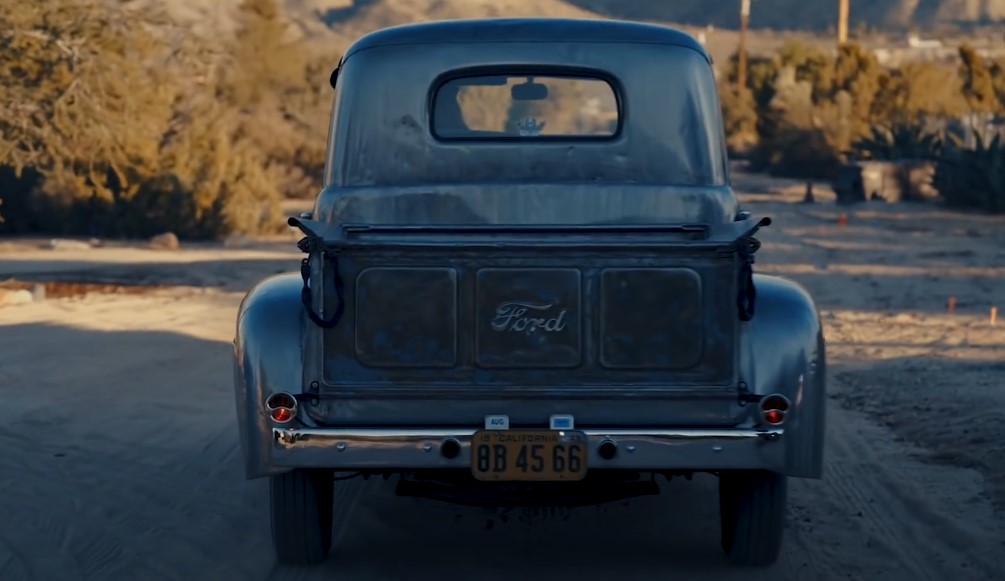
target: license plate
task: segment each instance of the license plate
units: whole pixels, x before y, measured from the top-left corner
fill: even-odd
[[[485,481],[579,481],[587,474],[587,438],[582,432],[549,430],[543,431],[521,430],[482,430],[475,433],[472,440],[471,457],[471,470],[476,479]]]

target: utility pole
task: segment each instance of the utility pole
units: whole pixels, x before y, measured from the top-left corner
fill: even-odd
[[[850,0],[839,0],[838,40],[838,46],[839,48],[847,42],[848,38],[848,24],[850,8]]]
[[[738,53],[738,64],[737,87],[738,92],[746,87],[747,69],[746,36],[749,22],[750,4],[751,0],[741,0],[740,25],[740,29]]]

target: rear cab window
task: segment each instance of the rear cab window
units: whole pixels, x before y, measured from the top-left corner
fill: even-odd
[[[437,139],[456,140],[611,139],[618,135],[621,127],[621,101],[614,85],[605,79],[595,76],[564,74],[533,74],[513,72],[509,73],[456,76],[438,84],[433,93],[431,119],[432,132]]]

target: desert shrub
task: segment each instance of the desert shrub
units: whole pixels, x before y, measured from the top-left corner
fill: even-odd
[[[853,144],[854,156],[859,159],[888,161],[895,160],[920,160],[931,159],[939,152],[941,141],[939,135],[929,130],[921,123],[898,122],[891,125],[877,125],[873,127],[869,136],[861,138]]]
[[[1002,101],[998,99],[992,68],[970,45],[964,45],[959,48],[959,55],[961,62],[959,69],[959,75],[962,82],[962,92],[971,113],[1001,113],[1003,108]]]
[[[0,231],[23,233],[36,231],[107,236],[145,236],[169,229],[186,238],[220,237],[232,233],[254,233],[280,226],[281,165],[273,160],[316,163],[317,155],[305,147],[302,135],[287,140],[295,131],[268,136],[253,121],[271,103],[276,117],[285,118],[268,91],[254,91],[250,74],[262,75],[266,82],[261,88],[276,85],[285,90],[275,66],[267,75],[255,59],[247,75],[232,75],[227,61],[197,38],[164,34],[171,30],[149,13],[141,15],[119,5],[95,0],[38,0],[29,6],[14,0],[0,0],[0,92],[0,200],[4,201],[6,217]],[[294,107],[300,104],[295,81],[282,102]],[[281,74],[304,80],[295,67]],[[253,1],[260,9],[264,0]]]
[[[738,54],[734,53],[726,62],[725,67],[718,76],[718,89],[728,147],[731,155],[748,158],[755,152],[762,133],[762,117],[769,115],[769,106],[775,94],[775,78],[778,72],[778,67],[774,59],[751,55],[748,59],[748,71],[746,87],[738,87]]]
[[[8,0],[0,1],[0,37],[5,50],[0,53],[0,132],[3,136],[0,164],[13,175],[2,194],[6,198],[12,194],[32,198],[14,206],[27,212],[48,206],[73,207],[78,200],[88,207],[137,190],[143,178],[156,170],[158,139],[168,126],[174,93],[161,71],[146,64],[156,59],[164,44],[144,27],[138,27],[117,8],[91,1],[44,0],[30,7]],[[32,218],[11,212],[4,228],[17,228],[19,223]],[[28,170],[34,179],[20,179]],[[37,198],[50,196],[51,204]]]
[[[163,161],[158,168],[142,177],[133,177],[131,168],[127,181],[135,185],[126,188],[112,172],[103,181],[108,196],[81,196],[90,186],[89,179],[72,172],[60,172],[37,182],[30,192],[27,213],[35,229],[49,233],[106,236],[141,237],[171,230],[182,238],[219,238],[233,233],[252,234],[275,231],[281,225],[280,196],[274,182],[262,167],[261,158],[247,143],[234,140],[230,131],[217,119],[208,116],[203,123],[190,125],[169,139],[161,151]]]
[[[933,62],[908,62],[898,68],[889,70],[887,74],[881,78],[879,90],[873,103],[872,116],[876,123],[888,126],[899,124],[919,124],[925,119],[958,117],[969,111],[963,93],[962,80],[956,75],[952,66]]]
[[[834,69],[831,88],[826,94],[825,99],[833,102],[842,92],[850,96],[850,110],[847,117],[850,127],[849,134],[841,145],[843,150],[851,145],[854,139],[868,134],[874,124],[889,121],[877,117],[874,113],[874,103],[888,71],[879,63],[875,54],[861,46],[853,43],[848,43],[841,46],[834,62]]]
[[[762,143],[754,160],[754,167],[762,170],[774,176],[807,179],[833,178],[841,161],[839,154],[823,130],[814,127],[800,126],[787,126],[779,129],[771,141]]]
[[[1005,145],[1000,132],[988,137],[984,127],[972,126],[962,135],[948,132],[937,159],[932,184],[948,205],[963,208],[974,208],[993,213],[1005,213]],[[1005,86],[1000,65],[981,58],[974,49],[968,46],[959,48],[960,63],[958,70],[958,81],[965,104],[964,108],[972,121],[983,115],[1001,115],[1005,110],[1001,87]],[[973,146],[966,145],[968,135]]]
[[[231,233],[250,234],[274,230],[281,225],[280,207],[281,195],[274,179],[265,168],[262,155],[249,141],[236,137],[241,120],[222,105],[215,103],[207,103],[184,112],[183,130],[165,141],[162,148],[163,165],[159,173],[144,186],[131,201],[133,221],[150,223],[154,230],[172,229],[180,236],[203,238],[221,237]]]
[[[985,140],[980,132],[975,131],[973,136],[977,145],[971,148],[965,147],[960,139],[953,137],[946,143],[936,165],[933,180],[933,186],[950,206],[980,209],[992,213],[1005,213],[1005,147],[999,134],[989,140]]]
[[[989,69],[991,74],[993,88],[999,103],[1005,108],[1005,58],[999,57],[991,61]]]
[[[800,42],[789,42],[782,47],[773,59],[751,59],[747,85],[749,95],[736,93],[724,99],[724,114],[728,140],[751,146],[748,155],[753,168],[781,176],[802,177],[831,174],[835,169],[840,149],[836,135],[831,135],[827,120],[836,114],[837,108],[828,100],[832,91],[834,66],[834,58],[817,48]],[[735,86],[736,58],[727,64],[726,76]],[[751,121],[755,128],[755,135],[749,136]]]
[[[244,0],[238,11],[238,29],[235,37],[225,44],[224,74],[218,90],[220,100],[239,112],[241,121],[235,137],[247,142],[249,147],[259,152],[265,169],[276,183],[281,195],[288,198],[314,197],[321,186],[320,180],[324,164],[328,122],[328,78],[336,58],[328,55],[309,54],[300,43],[288,39],[286,23],[276,0]]]
[[[840,160],[839,136],[843,126],[839,118],[848,111],[847,98],[841,98],[837,104],[828,101],[817,102],[814,97],[820,77],[800,73],[799,62],[779,67],[774,81],[771,101],[759,111],[758,124],[759,143],[751,156],[751,165],[756,170],[764,171],[777,176],[804,178],[822,178],[834,175]]]
[[[720,99],[727,142],[727,146],[731,155],[742,157],[746,156],[757,145],[758,137],[758,118],[757,105],[752,91],[748,87],[735,88],[725,87],[720,90]]]
[[[789,41],[780,48],[776,57],[777,68],[790,68],[794,70],[795,81],[809,83],[811,87],[811,98],[816,102],[828,99],[832,93],[835,64],[834,57],[817,47],[798,41]]]
[[[941,137],[930,128],[973,112],[996,113],[1005,95],[1005,62],[986,62],[965,46],[960,52],[962,65],[956,66],[932,62],[909,62],[898,68],[883,67],[872,52],[851,42],[833,53],[799,42],[788,42],[770,59],[751,59],[747,79],[748,94],[736,93],[737,61],[735,55],[724,64],[721,91],[727,139],[734,154],[747,144],[752,168],[781,176],[805,178],[825,178],[834,175],[838,165],[856,158],[877,159],[930,158],[937,153]],[[757,126],[751,136],[751,121]]]

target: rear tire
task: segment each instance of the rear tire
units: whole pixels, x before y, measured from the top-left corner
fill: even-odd
[[[772,565],[777,561],[782,544],[787,500],[787,476],[765,471],[722,472],[719,478],[719,488],[722,548],[733,562],[738,565],[764,567]]]
[[[270,499],[272,539],[277,559],[281,564],[298,565],[313,565],[324,561],[331,549],[332,539],[334,474],[329,470],[313,470],[300,469],[270,477]]]

